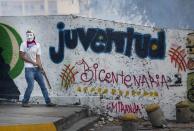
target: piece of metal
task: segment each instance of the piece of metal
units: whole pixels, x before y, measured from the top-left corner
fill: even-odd
[[[46,74],[45,70],[42,68],[42,71],[44,72],[42,72],[46,80],[47,84],[50,90],[51,89],[52,89],[51,85]]]

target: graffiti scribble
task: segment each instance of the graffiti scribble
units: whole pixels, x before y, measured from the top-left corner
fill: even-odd
[[[122,90],[113,88],[99,87],[82,87],[78,86],[80,87],[75,88],[75,91],[79,93],[86,93],[92,95],[98,95],[96,94],[103,95],[109,95],[107,94],[114,96],[129,97],[133,97],[137,96],[144,97],[158,97],[159,95],[159,93],[158,92],[153,90],[149,91],[143,90],[142,91],[138,90],[131,90],[133,91],[126,90]]]
[[[76,67],[75,66],[71,67],[70,64],[68,65],[64,65],[65,67],[62,71],[62,72],[60,76],[62,78],[62,82],[61,85],[62,86],[67,90],[69,86],[75,82],[75,76],[78,72],[79,71],[74,71],[72,70]]]
[[[171,59],[171,63],[175,62],[173,63],[175,63],[175,67],[176,69],[178,65],[178,72],[182,71],[186,71],[187,66],[185,58],[186,58],[186,56],[185,49],[181,49],[181,46],[177,47],[176,49],[172,48],[170,48],[169,53],[169,55]]]

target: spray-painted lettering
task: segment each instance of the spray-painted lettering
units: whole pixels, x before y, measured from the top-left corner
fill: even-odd
[[[111,102],[107,104],[106,109],[111,112],[122,113],[126,114],[127,113],[138,113],[142,114],[141,113],[142,106],[135,103],[129,104],[125,104],[121,101],[117,101],[115,102]]]
[[[156,87],[167,87],[168,89],[168,83],[166,78],[164,74],[160,75],[156,74],[157,75],[151,75],[150,72],[147,72],[147,74],[138,75],[124,74],[123,70],[119,73],[112,72],[108,72],[104,69],[100,69],[98,64],[96,63],[93,64],[93,66],[89,66],[83,58],[82,61],[81,61],[75,64],[82,66],[83,68],[83,72],[79,72],[80,76],[80,79],[84,82],[98,81],[103,82],[115,84],[116,83],[121,83],[128,87],[136,86],[137,87],[147,87],[151,88]]]
[[[55,63],[61,63],[64,58],[64,48],[65,46],[70,49],[74,49],[77,47],[78,43],[78,38],[84,49],[86,52],[89,48],[96,53],[109,53],[111,52],[113,47],[113,42],[115,46],[115,52],[120,53],[126,56],[130,57],[131,55],[132,48],[133,42],[134,40],[134,48],[136,53],[138,57],[143,58],[149,57],[152,59],[163,59],[165,56],[165,33],[163,30],[159,32],[158,33],[158,38],[152,38],[150,34],[143,34],[136,32],[135,33],[133,28],[127,28],[127,32],[119,31],[114,31],[113,29],[109,28],[104,29],[94,28],[89,28],[86,30],[83,28],[79,28],[68,30],[67,28],[65,31],[65,24],[62,22],[58,22],[57,26],[59,33],[59,37],[58,50],[55,49],[55,47],[50,47],[49,52],[50,50],[50,54],[51,60]]]

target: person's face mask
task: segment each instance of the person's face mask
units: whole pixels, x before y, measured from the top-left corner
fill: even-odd
[[[26,33],[27,42],[28,41],[30,42],[34,40],[34,34],[32,33]]]

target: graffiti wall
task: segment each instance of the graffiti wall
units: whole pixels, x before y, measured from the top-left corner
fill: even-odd
[[[189,99],[192,103],[194,100],[191,90],[188,94],[187,90],[192,89],[191,86],[187,88],[188,83],[192,84],[192,80],[193,59],[188,57],[192,54],[193,44],[193,37],[192,30],[163,29],[132,25],[107,21],[86,18],[74,16],[38,16],[34,17],[1,17],[0,21],[2,30],[6,27],[8,29],[0,34],[0,45],[3,50],[1,62],[6,69],[1,71],[1,74],[5,74],[15,84],[15,88],[20,92],[20,100],[22,99],[26,86],[23,67],[23,63],[15,64],[19,61],[18,54],[20,41],[18,41],[19,37],[8,33],[14,30],[21,38],[20,40],[26,41],[25,35],[26,29],[32,29],[35,33],[36,40],[41,44],[42,52],[41,59],[53,89],[49,89],[49,93],[53,101],[59,104],[78,104],[87,105],[96,111],[102,113],[106,113],[113,116],[118,116],[127,113],[132,112],[137,114],[141,117],[146,117],[144,105],[154,103],[159,103],[167,119],[175,119],[175,104],[181,100]],[[31,102],[41,102],[43,98],[38,84],[36,82],[32,95]],[[4,94],[3,90],[9,90],[5,87],[1,87],[0,93]],[[15,67],[18,71],[12,71]],[[8,37],[1,37],[6,34]]]
[[[21,72],[23,68],[23,62],[20,58],[19,60],[19,52],[18,54],[19,46],[22,41],[20,35],[17,33],[15,29],[9,26],[2,23],[0,23],[0,98],[11,99],[19,99],[20,91],[19,91],[17,86],[14,82],[13,79],[17,77]]]

